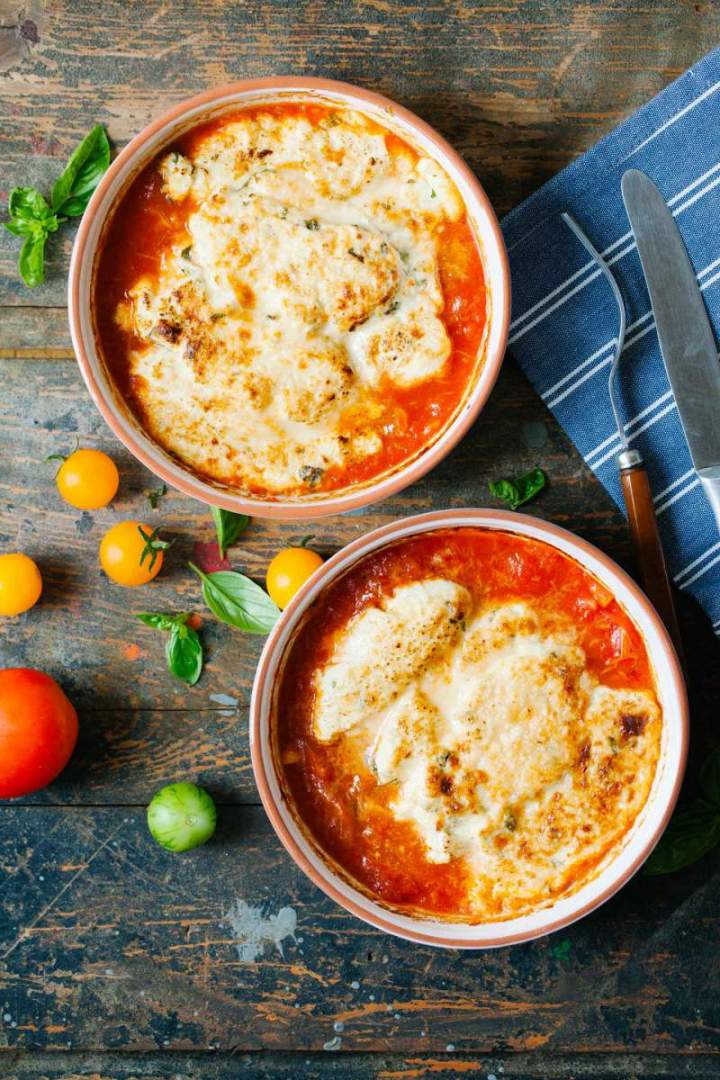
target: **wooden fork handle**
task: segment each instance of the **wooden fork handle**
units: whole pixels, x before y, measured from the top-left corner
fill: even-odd
[[[644,589],[663,621],[682,661],[683,655],[682,644],[669,575],[667,570],[650,487],[643,460],[638,451],[626,449],[619,457],[621,483],[637,560]]]

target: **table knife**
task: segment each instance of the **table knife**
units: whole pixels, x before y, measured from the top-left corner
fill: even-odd
[[[694,467],[710,504],[720,532],[720,364],[717,346],[694,271],[677,225],[664,199],[652,181],[641,171],[633,169],[625,172],[622,179],[622,195],[635,238],[650,298],[662,355]]]

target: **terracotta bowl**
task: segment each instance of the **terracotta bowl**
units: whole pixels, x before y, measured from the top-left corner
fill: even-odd
[[[491,948],[520,943],[561,929],[595,909],[625,884],[644,862],[659,839],[674,808],[684,772],[688,737],[688,709],[684,682],[677,656],[662,622],[646,597],[621,568],[591,544],[556,526],[531,517],[508,512],[476,509],[432,512],[386,525],[347,545],[320,568],[293,599],[268,637],[255,677],[250,712],[250,732],[253,768],[262,801],[278,836],[296,863],[320,889],[351,913],[386,932],[424,944],[452,948]],[[410,916],[379,903],[341,875],[299,825],[284,796],[273,749],[271,714],[286,652],[307,611],[323,590],[362,558],[392,541],[437,529],[461,526],[501,529],[546,542],[575,559],[610,590],[641,631],[654,671],[664,719],[659,762],[649,799],[614,859],[593,879],[574,894],[557,900],[551,907],[511,920],[476,925]]]
[[[496,216],[478,180],[453,148],[428,125],[392,100],[348,84],[321,79],[280,77],[240,82],[207,92],[183,102],[149,125],[120,152],[97,188],[82,219],[73,250],[69,282],[69,318],[74,349],[89,392],[113,432],[138,459],[164,481],[188,495],[213,505],[255,516],[294,519],[325,516],[376,502],[410,485],[439,462],[467,432],[487,400],[499,372],[505,349],[510,313],[510,289],[507,256]],[[143,430],[115,387],[97,348],[91,306],[91,286],[99,247],[109,215],[135,176],[164,148],[185,131],[220,114],[239,108],[284,100],[315,100],[360,110],[437,160],[451,177],[462,196],[482,255],[489,298],[489,328],[486,337],[484,362],[451,423],[431,445],[408,463],[378,480],[340,492],[302,498],[259,499],[201,479],[158,446]]]

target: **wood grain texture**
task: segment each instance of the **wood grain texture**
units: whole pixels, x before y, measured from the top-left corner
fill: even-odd
[[[39,559],[47,588],[38,608],[0,627],[0,663],[41,666],[58,677],[79,706],[82,736],[71,766],[50,789],[0,810],[0,1075],[21,1080],[254,1077],[410,1080],[463,1075],[521,1079],[714,1077],[719,1076],[718,854],[669,879],[637,878],[604,908],[557,937],[488,954],[440,953],[387,938],[344,914],[301,876],[275,839],[259,807],[249,765],[246,708],[262,639],[238,635],[203,612],[207,668],[198,686],[189,690],[164,671],[163,640],[131,618],[141,608],[202,610],[198,587],[184,565],[196,542],[213,536],[207,509],[173,492],[152,512],[144,495],[157,481],[116,444],[89,400],[72,357],[65,312],[65,280],[73,229],[50,239],[47,284],[30,292],[17,280],[17,240],[0,228],[0,551],[21,547]],[[18,0],[0,6],[0,201],[18,182],[47,188],[91,123],[104,122],[117,148],[162,110],[194,92],[235,79],[287,72],[330,76],[378,89],[419,113],[457,145],[503,214],[718,42],[720,5],[704,0],[268,0],[264,3],[48,0]],[[550,487],[527,510],[581,533],[632,570],[627,524],[509,359],[486,410],[467,438],[431,476],[379,507],[317,523],[315,545],[325,554],[389,519],[435,507],[489,504],[487,481],[542,465],[550,475]],[[143,807],[162,783],[183,777],[203,782],[220,802],[219,835],[206,847],[181,858],[159,851],[146,832]],[[162,523],[178,539],[160,579],[140,595],[110,585],[97,568],[97,544],[108,524],[131,515]],[[110,451],[123,474],[120,496],[109,510],[81,515],[58,500],[46,454],[73,447],[75,440]],[[686,597],[679,610],[690,666],[693,736],[689,789],[705,750],[717,740],[720,664],[711,629]],[[259,580],[273,551],[309,529],[256,521],[232,552],[232,563]],[[252,949],[238,931],[238,900],[269,918],[289,906],[297,915],[296,936]]]
[[[157,848],[147,832],[143,811],[111,808],[32,808],[5,809],[0,845],[0,1004],[4,1018],[0,1041],[6,1048],[167,1050],[320,1051],[329,1043],[346,1052],[378,1051],[405,1054],[472,1053],[621,1051],[630,1045],[636,1053],[715,1052],[720,1048],[720,971],[709,945],[720,933],[717,896],[720,855],[672,881],[638,877],[600,911],[554,938],[488,953],[443,952],[384,937],[348,915],[322,895],[288,860],[259,807],[225,809],[214,841],[182,858]],[[273,917],[294,931],[273,942]],[[262,914],[265,935],[253,933],[251,908]]]
[[[493,1076],[507,1080],[677,1080],[718,1080],[714,1055],[697,1053],[688,1056],[578,1053],[549,1055],[540,1050],[532,1053],[479,1055],[453,1052],[438,1055],[377,1053],[311,1052],[280,1053],[166,1052],[128,1053],[67,1053],[38,1052],[6,1055],[9,1072],[3,1080],[169,1080],[279,1080],[455,1080],[459,1077],[471,1080],[485,1080]]]

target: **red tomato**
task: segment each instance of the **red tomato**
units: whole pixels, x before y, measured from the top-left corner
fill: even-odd
[[[26,668],[0,669],[0,798],[10,798],[28,794],[47,785],[63,770],[71,755],[77,739],[78,723],[76,711],[55,680],[43,672]]]

